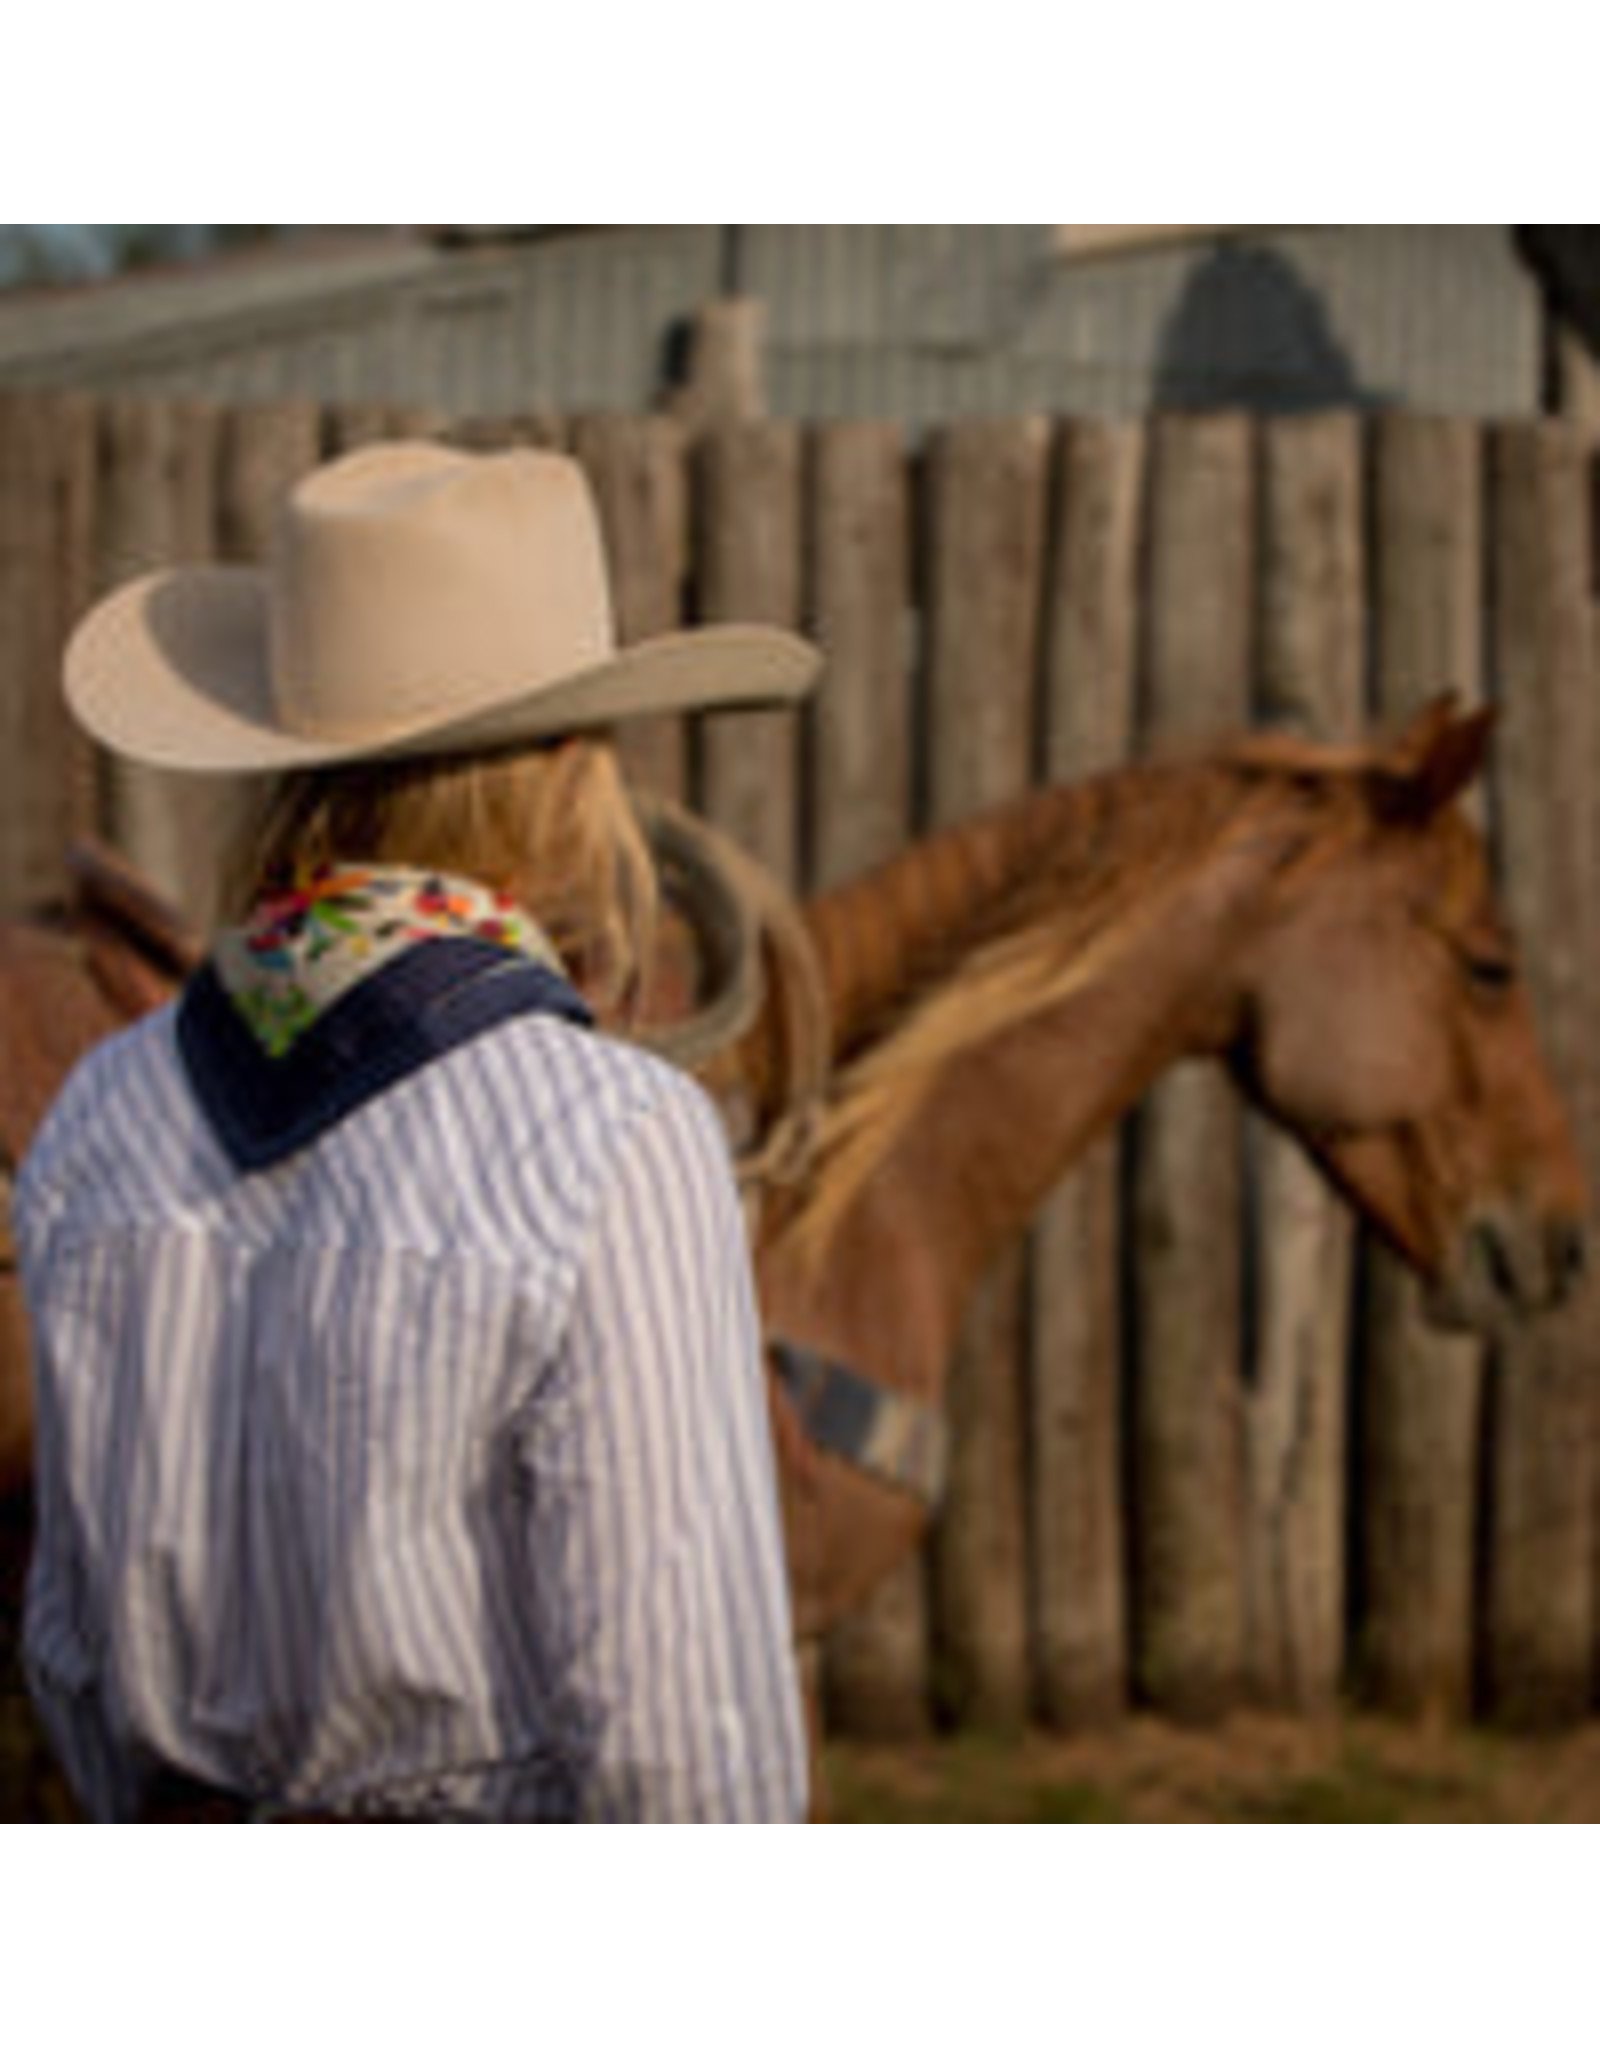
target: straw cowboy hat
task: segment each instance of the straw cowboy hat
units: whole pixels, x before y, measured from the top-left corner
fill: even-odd
[[[666,634],[618,650],[596,510],[580,466],[560,455],[531,449],[474,455],[428,443],[396,442],[365,448],[310,472],[286,498],[268,567],[172,567],[121,587],[85,616],[66,648],[64,688],[76,719],[116,752],[153,765],[194,772],[276,771],[373,757],[467,752],[604,726],[631,716],[797,699],[813,682],[821,657],[804,639],[772,627],[728,624]]]

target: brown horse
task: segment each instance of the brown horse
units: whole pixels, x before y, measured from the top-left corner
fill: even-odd
[[[989,1259],[1019,1230],[1075,1157],[1177,1058],[1222,1058],[1251,1099],[1301,1139],[1338,1188],[1424,1277],[1439,1320],[1489,1330],[1558,1303],[1578,1278],[1587,1192],[1568,1119],[1540,1054],[1513,941],[1495,905],[1482,841],[1454,801],[1480,770],[1490,720],[1439,704],[1392,743],[1339,749],[1259,736],[1184,763],[1139,767],[1030,797],[921,845],[876,874],[813,904],[809,919],[828,974],[844,1063],[809,1181],[769,1205],[757,1255],[768,1330],[936,1408],[961,1310]],[[793,1581],[803,1635],[817,1635],[850,1610],[923,1534],[927,1503],[811,1446],[784,1401],[776,1402]]]
[[[796,1186],[769,1189],[756,1249],[768,1333],[825,1373],[834,1360],[904,1399],[881,1434],[903,1450],[917,1418],[938,1410],[952,1337],[976,1278],[1086,1145],[1180,1056],[1221,1057],[1251,1097],[1303,1140],[1337,1185],[1427,1279],[1438,1316],[1485,1329],[1555,1304],[1576,1280],[1587,1196],[1567,1119],[1540,1055],[1512,941],[1495,907],[1482,842],[1453,801],[1480,770],[1489,720],[1436,706],[1393,743],[1338,749],[1258,736],[1185,762],[1142,766],[1033,796],[923,843],[875,874],[815,901],[806,913],[831,1000],[837,1075],[812,1168]],[[797,1616],[811,1638],[854,1607],[921,1537],[932,1503],[922,1490],[817,1446],[792,1395],[775,1384],[773,1401]],[[783,1025],[770,1004],[736,1061],[758,1100],[774,1100]],[[899,1480],[927,1481],[929,1461],[903,1460]]]

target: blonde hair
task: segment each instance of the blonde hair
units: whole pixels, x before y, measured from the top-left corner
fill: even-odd
[[[239,832],[224,866],[222,916],[240,918],[260,896],[332,863],[390,863],[456,874],[510,895],[539,922],[581,988],[601,1013],[622,1021],[637,1009],[652,949],[657,902],[656,870],[610,742],[585,736],[517,752],[410,761],[366,762],[324,770],[295,771],[275,781]]]

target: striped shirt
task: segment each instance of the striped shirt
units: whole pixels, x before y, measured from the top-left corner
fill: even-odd
[[[518,1017],[422,1066],[292,1157],[252,1174],[231,1165],[188,1086],[169,1007],[98,1047],[68,1080],[19,1175],[15,1213],[38,1377],[37,1535],[27,1594],[25,1657],[36,1702],[79,1798],[97,1819],[137,1818],[149,1773],[165,1765],[271,1805],[492,1820],[795,1820],[806,1805],[804,1749],[749,1257],[721,1128],[698,1086],[647,1054],[543,1016]]]

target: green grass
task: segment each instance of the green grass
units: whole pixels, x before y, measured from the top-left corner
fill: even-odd
[[[1016,1748],[997,1738],[965,1735],[907,1752],[836,1745],[828,1755],[828,1782],[832,1820],[858,1824],[967,1823],[1093,1824],[1119,1822],[1128,1817],[1113,1791],[1085,1777],[1040,1777],[1018,1768]]]
[[[1169,1728],[1145,1721],[1079,1741],[1034,1735],[1013,1741],[968,1735],[896,1746],[832,1743],[826,1760],[830,1820],[847,1823],[990,1823],[1075,1824],[1201,1822],[1302,1825],[1590,1819],[1600,1807],[1600,1735],[1593,1724],[1563,1745],[1524,1744],[1478,1729],[1432,1734],[1368,1722],[1317,1729],[1257,1719],[1206,1732]]]
[[[1450,1769],[1398,1768],[1377,1757],[1360,1741],[1346,1742],[1331,1768],[1286,1777],[1281,1783],[1239,1791],[1217,1814],[1218,1819],[1289,1824],[1402,1824],[1425,1821],[1463,1821],[1477,1817],[1491,1790],[1469,1735],[1452,1745]]]

